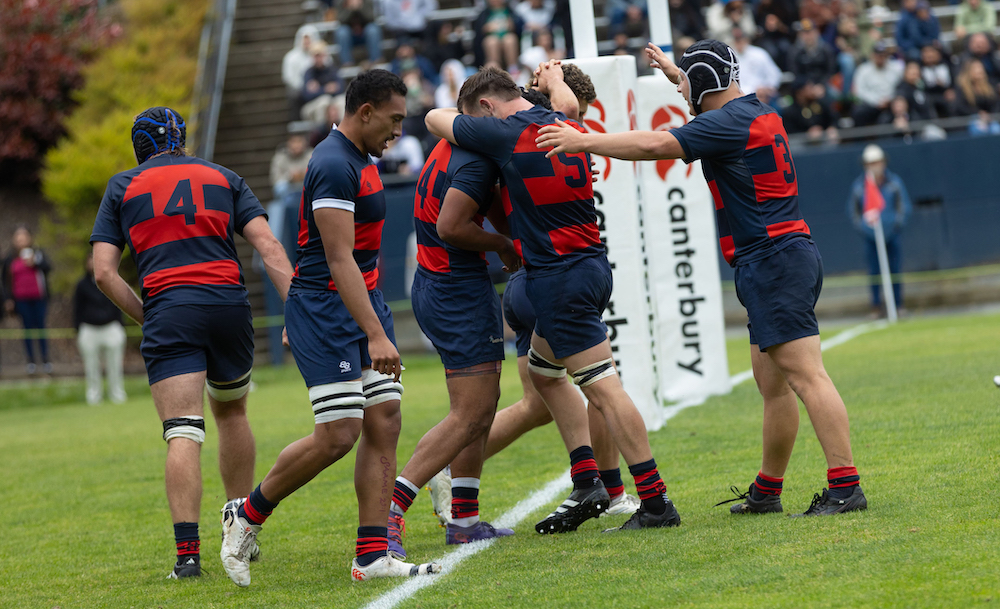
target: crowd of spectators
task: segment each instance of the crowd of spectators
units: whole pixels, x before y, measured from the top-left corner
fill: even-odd
[[[986,0],[951,0],[952,30],[945,34],[928,0],[899,0],[898,13],[892,13],[882,0],[668,0],[676,52],[700,38],[713,37],[732,45],[741,61],[741,86],[780,110],[788,131],[816,142],[837,142],[842,128],[883,125],[904,134],[943,137],[945,132],[926,121],[957,116],[975,116],[968,130],[974,134],[1000,132],[990,115],[1000,110],[1000,60],[995,39],[996,9]],[[405,136],[381,164],[386,172],[413,173],[435,142],[424,127],[423,118],[429,109],[454,104],[461,84],[476,67],[490,64],[507,70],[523,85],[539,62],[573,56],[568,0],[467,0],[464,17],[436,19],[437,0],[327,0],[326,22],[303,25],[282,66],[293,118],[314,125],[307,144],[314,147],[340,118],[343,104],[344,72],[381,65],[400,75],[408,87]],[[605,0],[601,6],[609,42],[601,44],[602,52],[636,55],[640,74],[646,69],[640,49],[649,36],[646,0]],[[333,54],[323,39],[323,34],[339,48]]]

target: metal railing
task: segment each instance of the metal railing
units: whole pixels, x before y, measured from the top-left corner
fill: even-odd
[[[212,8],[206,16],[200,42],[199,55],[191,113],[194,129],[191,133],[192,149],[196,155],[207,160],[212,160],[213,155],[228,61],[230,43],[236,11],[237,0],[216,0]]]

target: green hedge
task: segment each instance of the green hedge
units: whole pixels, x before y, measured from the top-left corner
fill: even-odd
[[[211,0],[120,0],[115,7],[122,12],[124,35],[84,70],[86,85],[75,95],[79,104],[67,123],[67,136],[47,154],[42,177],[42,192],[54,205],[56,216],[43,221],[41,242],[49,247],[57,263],[52,279],[56,290],[67,291],[77,277],[83,259],[89,249],[89,235],[108,181],[114,174],[136,165],[130,138],[130,131],[134,116],[148,107],[162,105],[173,107],[188,118],[195,78],[201,30]]]

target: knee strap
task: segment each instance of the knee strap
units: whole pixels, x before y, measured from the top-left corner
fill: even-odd
[[[189,415],[184,417],[171,418],[163,422],[163,439],[168,442],[175,438],[183,438],[191,440],[200,444],[204,442],[206,435],[204,417],[195,415]]]
[[[362,383],[359,379],[353,381],[339,382],[320,385],[309,388],[309,397],[311,401],[316,424],[321,424],[348,418],[363,418],[363,408],[365,404],[365,400],[362,390]]]
[[[590,385],[604,378],[616,375],[616,371],[614,367],[614,363],[612,358],[608,358],[585,367],[578,370],[572,374],[575,383],[582,388]]]
[[[566,376],[567,372],[565,367],[559,365],[549,361],[532,348],[529,348],[528,357],[528,370],[545,377],[554,378],[561,378]]]
[[[210,380],[206,380],[207,391],[210,397],[220,402],[228,402],[237,400],[242,398],[250,391],[252,370],[235,380],[223,383]]]
[[[368,407],[390,401],[397,400],[401,400],[401,395],[403,391],[402,383],[395,381],[394,376],[382,374],[370,368],[363,371],[362,378],[364,398],[365,398],[364,407]]]

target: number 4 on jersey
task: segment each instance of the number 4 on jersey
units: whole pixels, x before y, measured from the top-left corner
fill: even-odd
[[[194,202],[190,179],[183,179],[178,182],[168,202],[163,211],[164,215],[170,216],[183,215],[185,218],[185,225],[194,225],[196,222],[196,217],[197,208]]]

